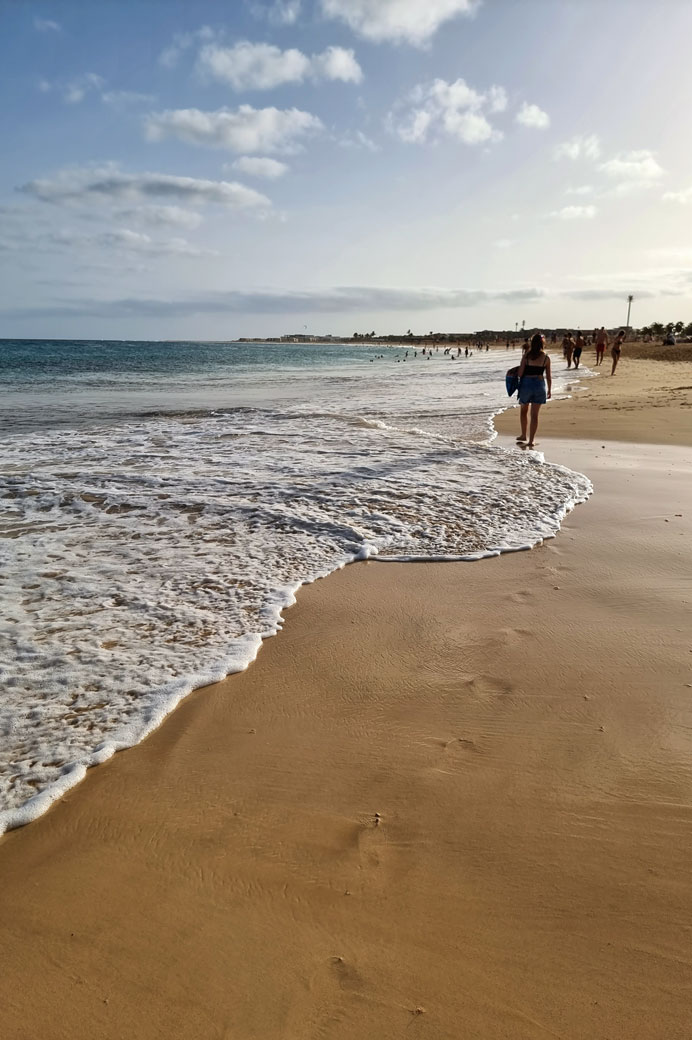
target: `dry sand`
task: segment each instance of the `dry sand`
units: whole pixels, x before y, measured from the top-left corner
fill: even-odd
[[[577,388],[571,401],[550,403],[541,414],[539,432],[561,437],[566,436],[608,441],[617,440],[639,443],[692,445],[692,344],[675,348],[677,359],[685,349],[690,359],[654,362],[640,358],[632,360],[626,355],[628,350],[636,349],[640,354],[654,349],[643,345],[625,344],[623,357],[614,375],[610,377],[611,359],[607,354],[602,366],[590,369],[598,376],[574,381]],[[518,410],[511,409],[496,418],[496,427],[502,433],[516,434],[519,429]],[[554,348],[550,350],[554,372],[564,372],[565,364]],[[593,366],[593,348],[586,348],[584,362],[586,366]]]
[[[548,457],[589,473],[596,495],[569,516],[558,538],[535,550],[469,565],[359,564],[303,590],[279,637],[269,640],[250,671],[192,695],[149,740],[98,768],[41,820],[0,840],[0,919],[2,1036],[8,1040],[104,1038],[311,1040],[315,1038],[568,1038],[572,1040],[687,1040],[692,1034],[692,587],[689,562],[692,527],[692,453],[687,449],[552,440],[543,444]],[[544,412],[545,432],[563,415],[597,416],[604,389]],[[689,444],[689,411],[670,409],[678,440]],[[652,407],[640,407],[635,428],[653,428]]]

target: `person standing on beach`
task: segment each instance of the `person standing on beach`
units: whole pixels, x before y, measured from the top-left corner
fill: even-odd
[[[611,351],[612,361],[611,376],[613,375],[619,361],[621,354],[622,345],[625,339],[625,332],[621,330],[618,333],[612,348]]]
[[[578,330],[576,334],[576,339],[573,352],[574,370],[578,369],[584,345],[584,339],[582,333]]]
[[[552,383],[550,357],[545,353],[543,336],[538,333],[533,336],[528,351],[524,354],[518,371],[521,434],[516,440],[522,444],[526,441],[529,406],[531,410],[528,447],[533,449],[537,430],[540,408],[551,397]]]
[[[598,366],[602,363],[606,347],[608,346],[609,338],[605,328],[602,326],[596,334],[595,344],[596,350],[596,366]]]
[[[567,362],[567,369],[571,368],[574,345],[571,332],[567,332],[564,337],[562,343],[563,355]]]

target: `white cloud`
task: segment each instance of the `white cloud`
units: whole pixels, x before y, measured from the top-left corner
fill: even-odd
[[[272,180],[283,176],[289,169],[288,165],[272,158],[251,156],[242,156],[231,164],[232,168],[248,175]]]
[[[361,130],[359,129],[352,132],[348,132],[339,139],[338,143],[342,148],[364,149],[374,153],[380,150],[379,145]]]
[[[556,159],[565,158],[576,160],[580,158],[595,160],[600,157],[600,141],[597,135],[594,134],[590,135],[578,135],[558,145],[553,152]]]
[[[81,75],[67,82],[41,80],[38,85],[38,89],[44,93],[55,91],[61,94],[64,102],[74,104],[81,102],[87,94],[93,91],[100,92],[105,84],[105,80],[101,76],[90,72]]]
[[[650,150],[640,150],[623,154],[601,164],[598,169],[607,176],[614,184],[607,194],[617,196],[629,196],[655,187],[665,174],[665,170],[659,164]]]
[[[675,192],[666,192],[662,197],[664,201],[670,201],[679,203],[683,205],[686,205],[692,202],[692,187]]]
[[[170,110],[153,114],[145,121],[145,132],[149,140],[156,141],[173,136],[188,143],[240,152],[267,153],[296,151],[300,146],[300,139],[323,130],[322,122],[312,114],[295,108],[283,110],[272,107],[256,109],[248,105],[243,105],[236,109],[222,108],[215,111],[202,111],[198,109]]]
[[[33,18],[33,25],[36,30],[40,32],[61,32],[62,28],[60,24],[55,21],[35,16]]]
[[[590,185],[583,185],[575,187],[569,187],[564,190],[566,195],[578,196],[582,197],[594,194],[594,187]]]
[[[176,34],[171,44],[160,53],[158,61],[164,67],[171,69],[176,66],[182,54],[198,42],[213,40],[215,35],[214,31],[209,26],[204,26],[193,32]]]
[[[502,88],[493,86],[485,93],[474,90],[462,78],[450,83],[440,78],[429,84],[416,86],[410,94],[407,101],[396,106],[387,119],[388,125],[405,143],[424,143],[431,134],[448,136],[469,145],[479,144],[500,139],[503,135],[491,125],[486,114],[497,111],[506,99]]]
[[[102,167],[75,168],[64,170],[52,179],[38,179],[25,184],[19,189],[24,193],[50,203],[85,203],[150,202],[162,199],[170,199],[191,204],[213,203],[239,210],[260,211],[271,207],[270,199],[253,189],[236,182],[216,181],[154,173],[126,174],[113,164]]]
[[[593,205],[587,205],[583,206],[571,205],[555,211],[550,214],[554,218],[562,220],[574,220],[593,219],[597,213],[597,208]]]
[[[310,68],[310,59],[297,49],[282,51],[277,47],[269,44],[254,44],[242,41],[227,49],[215,43],[205,45],[198,56],[197,67],[201,73],[228,84],[235,90],[256,89],[269,89],[283,83],[300,82],[307,76]]]
[[[272,4],[266,5],[255,3],[251,4],[251,11],[255,17],[264,18],[272,25],[291,25],[295,24],[299,17],[301,12],[301,0],[275,0]]]
[[[507,238],[502,238],[495,241],[494,244],[496,248],[504,250],[509,249],[516,244],[516,240]]]
[[[496,85],[492,85],[487,92],[488,105],[490,112],[497,113],[505,111],[507,107],[507,95],[504,88]]]
[[[162,240],[154,240],[149,235],[126,228],[121,228],[90,235],[70,230],[64,230],[50,234],[47,239],[55,245],[63,245],[75,248],[89,248],[122,250],[128,252],[144,253],[157,255],[198,256],[217,255],[209,250],[201,249],[178,237]]]
[[[534,104],[529,104],[525,102],[521,107],[515,118],[516,122],[526,127],[538,129],[546,129],[550,124],[550,118],[547,113]]]
[[[359,83],[363,80],[362,70],[356,59],[353,50],[335,46],[329,46],[321,54],[313,55],[312,60],[312,77],[336,81]]]
[[[153,227],[172,226],[181,227],[192,231],[201,225],[203,219],[200,213],[182,208],[174,205],[151,205],[132,209],[116,211],[114,215],[117,219],[132,223],[144,223]]]
[[[387,41],[397,43],[405,42],[417,46],[425,46],[443,23],[457,16],[473,14],[478,5],[477,0],[320,0],[321,11],[326,17],[343,21],[355,32],[368,39],[377,42]]]
[[[148,104],[152,104],[156,99],[154,95],[124,90],[117,90],[115,91],[106,91],[101,94],[101,100],[105,103],[117,109],[125,108],[131,105]]]
[[[197,61],[197,70],[203,75],[228,84],[235,90],[270,89],[285,83],[299,83],[308,78],[335,80],[359,83],[362,79],[362,72],[353,51],[338,47],[329,47],[322,53],[309,56],[296,49],[283,50],[271,44],[240,41],[229,48],[216,43],[208,43],[201,48]]]

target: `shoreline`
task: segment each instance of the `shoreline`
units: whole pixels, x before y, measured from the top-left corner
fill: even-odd
[[[267,639],[278,634],[285,620],[285,612],[296,603],[295,597],[300,590],[318,579],[313,577],[293,587],[281,589],[281,601],[274,604],[268,627],[263,633],[243,636],[238,641],[247,645],[231,655],[232,667],[224,674],[223,665],[206,669],[202,678],[176,680],[167,684],[166,689],[156,695],[155,707],[150,716],[142,719],[134,736],[116,731],[106,736],[89,754],[69,763],[68,769],[26,801],[14,807],[0,810],[0,841],[4,834],[35,822],[74,788],[84,781],[89,770],[106,762],[114,755],[139,745],[171,715],[185,698],[195,691],[244,671],[253,664]],[[577,493],[567,502],[561,515],[550,519],[559,525],[552,535],[538,528],[524,544],[507,543],[458,555],[402,555],[394,557],[379,556],[364,544],[359,552],[335,567],[332,573],[362,559],[369,559],[381,563],[439,563],[472,562],[495,557],[507,552],[527,551],[541,544],[547,538],[557,536],[564,517],[591,494],[590,487]],[[472,443],[492,444],[494,439],[494,420],[499,413],[489,413],[484,441]],[[509,401],[507,407],[511,409],[513,405]]]
[[[610,366],[608,359],[594,374],[580,380],[578,392],[569,399],[552,401],[542,408],[539,423],[539,437],[591,439],[612,442],[663,444],[692,446],[692,361],[660,361],[641,359],[629,360],[625,354],[613,377],[609,376]],[[496,431],[501,434],[515,434],[518,428],[518,414],[515,403],[494,418]],[[565,373],[563,360],[552,357],[554,372]],[[670,408],[679,409],[678,422],[671,418]],[[583,364],[589,369],[589,357]]]
[[[0,987],[12,1037],[87,1035],[188,1036],[394,1036],[413,1022],[429,1036],[458,1038],[460,1020],[470,1034],[495,1037],[682,1037],[687,1026],[686,936],[692,924],[692,887],[687,868],[687,828],[692,817],[689,599],[684,577],[692,514],[690,451],[610,442],[608,453],[594,442],[545,438],[538,449],[593,478],[597,494],[566,518],[559,536],[529,553],[505,554],[467,566],[359,563],[302,589],[278,639],[270,639],[251,669],[191,694],[145,742],[118,754],[37,821],[0,839],[1,926],[10,964]],[[596,414],[620,433],[613,402],[594,394],[543,412],[539,434],[552,432],[563,409]],[[581,419],[565,418],[568,437]]]

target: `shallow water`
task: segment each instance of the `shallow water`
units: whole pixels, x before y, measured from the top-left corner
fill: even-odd
[[[209,344],[44,344],[38,342],[2,346],[4,390],[0,404],[0,597],[3,607],[0,629],[0,831],[34,818],[93,764],[142,739],[189,690],[247,666],[299,587],[357,558],[465,560],[531,546],[557,532],[564,513],[591,491],[586,477],[544,462],[540,455],[492,447],[491,416],[507,404],[503,375],[514,356],[499,351],[451,361],[441,351],[429,360],[392,348]]]

